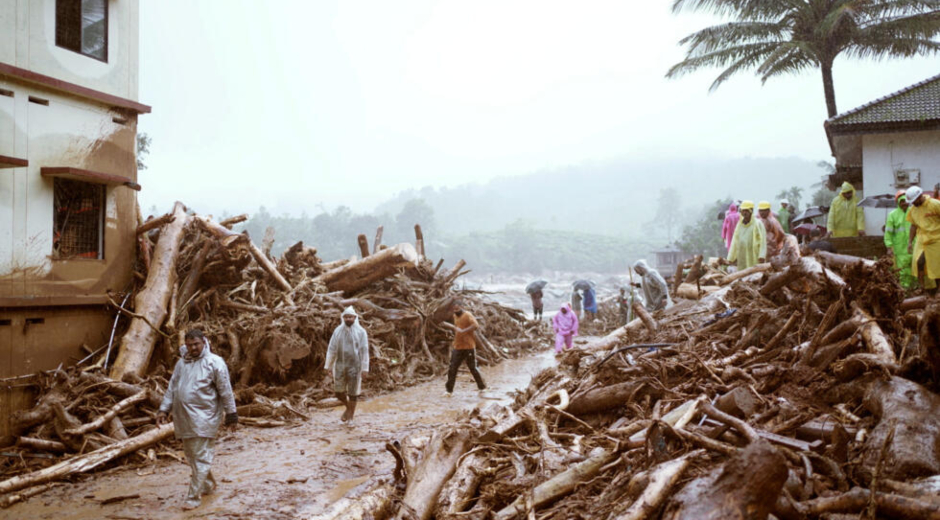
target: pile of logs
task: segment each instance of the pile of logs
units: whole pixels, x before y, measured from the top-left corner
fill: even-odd
[[[360,234],[361,257],[323,264],[313,248],[299,242],[274,259],[266,246],[258,248],[246,234],[231,231],[245,216],[221,221],[190,213],[178,202],[170,214],[143,222],[138,228],[140,288],[129,295],[112,294],[112,306],[131,319],[125,321],[126,331],[91,365],[37,375],[33,382],[40,390],[36,406],[13,417],[17,446],[5,449],[0,467],[0,506],[21,500],[47,482],[90,469],[132,452],[138,456],[130,462],[152,463],[158,455],[175,456],[174,451],[155,445],[171,436],[173,428],[156,428],[155,416],[186,330],[196,326],[205,332],[213,352],[224,358],[232,376],[241,423],[270,428],[308,419],[308,408],[335,405],[323,368],[328,342],[344,308],[353,305],[370,336],[371,374],[365,392],[372,393],[422,382],[445,371],[453,332],[451,304],[458,299],[478,318],[478,358],[482,364],[493,364],[541,345],[548,334],[536,324],[527,323],[522,311],[501,306],[476,291],[457,290],[454,281],[467,272],[463,260],[446,270],[424,258],[421,228],[416,225],[416,244],[381,245],[381,229],[371,249]]]
[[[940,518],[936,479],[940,469],[940,397],[938,390],[940,305],[921,298],[905,300],[887,260],[878,263],[823,254],[775,271],[770,266],[746,272],[698,301],[685,301],[664,312],[643,316],[582,348],[566,352],[560,365],[539,374],[512,407],[481,407],[455,425],[436,430],[428,437],[409,437],[387,447],[398,462],[393,481],[375,481],[357,506],[376,518],[457,519],[567,518],[672,519]],[[316,518],[340,518],[350,511],[339,505]]]

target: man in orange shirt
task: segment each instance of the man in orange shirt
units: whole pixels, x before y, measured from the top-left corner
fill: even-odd
[[[446,386],[446,395],[451,397],[455,384],[457,373],[461,364],[466,363],[480,391],[485,390],[486,386],[477,367],[475,356],[475,348],[476,344],[474,333],[478,327],[478,323],[472,314],[464,310],[462,302],[458,301],[453,304],[456,331],[450,361]]]

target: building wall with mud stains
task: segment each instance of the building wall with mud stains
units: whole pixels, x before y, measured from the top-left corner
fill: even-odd
[[[893,194],[900,188],[895,185],[894,171],[899,169],[910,170],[919,170],[921,188],[932,189],[940,180],[940,131],[927,131],[866,134],[862,136],[862,155],[865,195]],[[887,212],[883,209],[866,208],[866,233],[873,235],[881,235]]]
[[[0,71],[0,155],[29,161],[27,167],[0,167],[0,447],[11,440],[10,416],[13,410],[30,405],[29,381],[11,378],[73,364],[89,351],[107,344],[115,314],[107,305],[107,290],[124,291],[130,287],[136,255],[137,198],[133,188],[113,182],[104,186],[101,258],[54,259],[54,179],[42,175],[42,167],[67,167],[118,176],[135,183],[137,179],[136,162],[137,111],[102,101],[97,92],[131,101],[137,101],[137,65],[138,2],[133,0],[108,0],[108,58],[106,62],[55,46],[55,0],[0,0],[0,64],[50,77],[55,81],[45,83],[33,81],[23,74]],[[73,88],[59,88],[55,79],[95,91],[90,93]]]

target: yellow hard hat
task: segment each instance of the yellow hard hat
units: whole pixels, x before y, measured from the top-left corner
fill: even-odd
[[[761,210],[767,209],[771,209],[771,205],[770,202],[766,201],[760,201],[758,204],[758,209]]]
[[[740,209],[743,210],[753,210],[754,208],[754,202],[749,200],[745,200],[741,202]]]

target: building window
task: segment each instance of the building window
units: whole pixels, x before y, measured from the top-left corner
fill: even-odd
[[[56,45],[87,56],[107,62],[108,24],[108,0],[56,0]]]
[[[104,259],[104,230],[106,186],[98,184],[59,178],[54,178],[54,204],[53,259],[72,259],[77,258]]]

